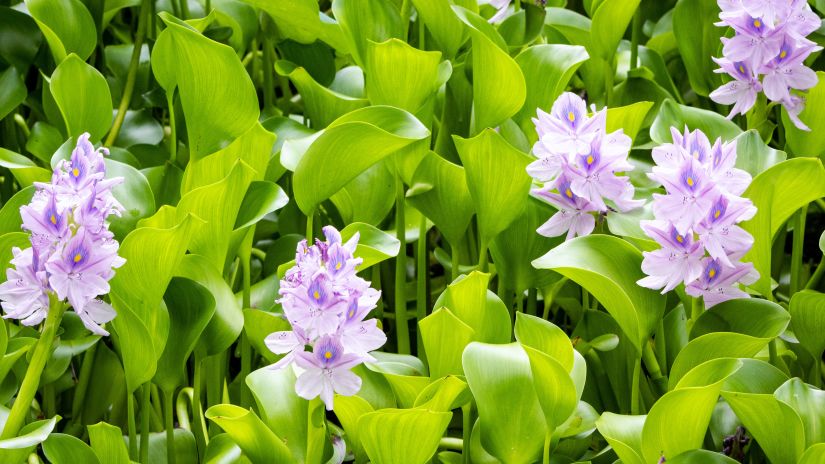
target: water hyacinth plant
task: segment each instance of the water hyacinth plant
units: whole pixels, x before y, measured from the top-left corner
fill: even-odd
[[[812,0],[205,0],[11,0],[0,3],[0,262],[6,263],[0,293],[0,463],[505,464],[825,464],[825,338],[825,115],[823,2]]]

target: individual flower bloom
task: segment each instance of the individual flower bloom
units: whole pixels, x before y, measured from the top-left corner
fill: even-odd
[[[362,379],[349,370],[364,360],[355,354],[345,352],[343,345],[333,336],[323,336],[314,345],[312,353],[306,352],[296,353],[295,358],[296,364],[305,371],[298,376],[295,386],[296,392],[300,397],[310,400],[319,396],[326,406],[326,410],[332,410],[334,393],[346,396],[352,396],[360,390]]]
[[[744,10],[747,14],[754,18],[760,18],[768,27],[774,27],[778,22],[787,17],[791,10],[791,3],[786,0],[743,0],[741,3]]]
[[[794,44],[786,38],[778,55],[763,68],[763,89],[766,96],[773,101],[782,101],[790,99],[790,89],[806,90],[816,86],[818,79],[815,72],[802,63],[812,51],[822,49],[813,45],[794,48]]]
[[[111,321],[115,318],[117,314],[110,304],[99,299],[93,299],[87,303],[80,309],[74,308],[79,317],[86,328],[97,335],[108,336],[110,333],[103,329],[101,325]]]
[[[702,259],[704,255],[704,250],[701,243],[694,241],[691,234],[682,234],[674,227],[665,221],[643,221],[641,225],[646,234],[663,247],[654,251],[643,253],[642,270],[648,276],[639,280],[637,284],[647,288],[656,289],[662,289],[663,294],[677,287],[680,283],[693,281],[702,273]]]
[[[375,350],[386,344],[387,338],[383,331],[377,325],[377,319],[364,320],[366,315],[374,306],[374,304],[370,306],[359,305],[359,298],[353,298],[350,302],[343,322],[340,327],[339,332],[340,340],[347,353],[354,353],[369,361],[375,360],[368,353]]]
[[[748,61],[754,64],[759,64],[763,63],[779,54],[784,37],[784,33],[781,28],[770,27],[762,18],[745,15],[740,17],[730,19],[726,22],[736,31],[736,35],[731,38],[722,37],[723,49],[723,56],[733,62],[741,62]]]
[[[307,286],[303,285],[293,289],[281,289],[285,296],[280,300],[285,315],[293,327],[301,327],[311,339],[322,335],[332,334],[337,331],[341,315],[346,307],[346,301],[336,296],[328,279],[325,274],[318,274]]]
[[[676,229],[683,235],[687,234],[690,229],[704,218],[716,197],[717,191],[715,184],[708,176],[703,166],[696,159],[687,158],[678,170],[665,170],[655,167],[649,177],[659,182],[665,187],[667,194],[653,194],[653,208],[654,214],[657,218],[672,221]]]
[[[714,72],[725,72],[735,79],[724,84],[710,93],[709,97],[714,101],[718,103],[727,105],[734,104],[727,118],[730,119],[737,114],[744,114],[748,112],[756,102],[758,93],[762,90],[762,86],[753,68],[744,61],[731,61],[725,58],[712,58],[721,67]]]
[[[743,4],[743,0],[717,0],[717,3],[721,11],[719,17],[724,20],[731,18],[735,18],[740,16],[746,13],[746,11]]]
[[[739,288],[738,283],[750,284],[756,281],[758,276],[751,263],[736,263],[734,267],[725,267],[717,260],[710,258],[706,258],[700,278],[686,286],[685,290],[688,295],[695,297],[703,296],[705,308],[709,308],[724,301],[737,298],[749,298],[748,294]]]
[[[629,182],[629,178],[624,178],[627,179],[624,189],[618,197],[612,199],[618,210],[622,212],[626,212],[643,206],[645,204],[645,200],[641,199],[634,199],[635,189],[633,185]]]
[[[56,243],[66,239],[71,233],[68,224],[68,211],[59,211],[54,192],[47,186],[36,193],[31,203],[20,208],[23,229],[31,232],[31,243],[41,254],[45,254],[54,249]]]
[[[741,169],[735,168],[735,164],[737,155],[737,144],[735,140],[727,143],[722,143],[720,137],[714,144],[711,151],[711,156],[707,164],[707,171],[710,178],[720,190],[723,190],[732,195],[741,195],[751,183],[752,177],[748,172]]]
[[[4,318],[19,319],[23,325],[29,326],[38,324],[46,317],[49,308],[48,289],[45,272],[38,270],[39,265],[35,250],[31,248],[21,249],[14,247],[12,251],[14,257],[11,263],[16,267],[6,269],[7,280],[0,285],[0,300],[5,313]]]
[[[113,276],[113,269],[121,265],[126,261],[118,256],[116,245],[95,240],[81,227],[68,242],[63,249],[55,252],[45,264],[45,268],[49,275],[49,284],[60,299],[67,299],[76,311],[82,311],[87,303],[99,296],[109,292],[108,280]]]
[[[566,165],[566,158],[558,154],[548,152],[540,142],[537,142],[533,150],[538,159],[529,164],[526,168],[528,175],[540,182],[548,182],[559,176]]]
[[[284,354],[286,355],[270,367],[274,369],[280,369],[293,362],[296,353],[304,351],[305,346],[310,345],[311,341],[306,335],[300,326],[294,326],[292,331],[280,331],[269,334],[263,341],[269,350],[276,354]]]
[[[734,267],[732,260],[741,258],[751,247],[753,243],[753,237],[743,229],[735,224],[752,218],[756,214],[756,209],[749,200],[736,197],[729,198],[721,194],[714,203],[707,216],[696,228],[696,232],[709,255],[727,267]]]
[[[490,23],[495,24],[500,22],[506,17],[507,11],[511,0],[489,0],[488,4],[497,9],[496,13],[487,21]]]
[[[556,187],[559,193],[552,192],[552,188],[534,189],[530,192],[533,196],[556,207],[558,211],[545,223],[537,229],[538,234],[549,237],[555,237],[567,233],[566,239],[587,235],[591,233],[595,227],[595,219],[592,213],[599,211],[588,201],[574,194],[570,187],[570,181],[564,177],[560,177]]]
[[[556,99],[549,114],[540,110],[536,111],[538,117],[533,119],[539,138],[539,142],[548,150],[555,153],[572,155],[589,153],[592,141],[605,126],[606,111],[601,111],[588,118],[586,103],[578,96],[569,92],[565,92]]]
[[[789,118],[796,127],[801,130],[810,131],[810,128],[799,118],[799,114],[804,110],[805,104],[804,98],[796,95],[791,95],[789,99],[782,102],[783,107],[784,107]]]
[[[571,178],[570,188],[574,194],[587,200],[599,211],[606,211],[607,207],[604,200],[619,198],[625,190],[628,181],[627,177],[615,176],[614,171],[634,168],[626,162],[627,151],[630,147],[628,143],[623,155],[615,153],[616,149],[611,153],[610,144],[602,142],[603,138],[599,136],[594,139],[589,153],[577,155],[575,161],[567,171],[567,175]]]
[[[822,20],[812,9],[807,0],[792,0],[790,6],[789,12],[784,24],[785,32],[793,37],[799,39],[803,39],[807,36],[820,28]]]

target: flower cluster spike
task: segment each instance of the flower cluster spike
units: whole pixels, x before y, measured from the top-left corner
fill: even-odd
[[[723,143],[719,137],[712,145],[706,135],[699,130],[680,132],[671,127],[673,143],[664,144],[653,149],[652,155],[656,165],[648,176],[665,187],[666,194],[654,194],[653,209],[656,220],[642,222],[642,227],[646,234],[662,247],[658,250],[643,253],[642,269],[648,276],[637,281],[639,285],[653,289],[662,289],[662,294],[684,284],[688,294],[695,297],[703,296],[707,308],[729,299],[749,297],[739,287],[738,283],[751,284],[759,278],[751,263],[743,263],[739,261],[750,249],[753,243],[753,236],[736,224],[751,219],[757,211],[750,200],[740,196],[751,182],[751,176],[745,171],[734,167],[736,159],[736,142]]]
[[[99,298],[109,292],[109,281],[114,275],[114,270],[126,261],[118,255],[119,244],[107,227],[109,215],[120,215],[124,209],[111,193],[111,188],[122,182],[123,177],[105,179],[104,155],[109,154],[105,147],[95,150],[89,139],[89,134],[85,133],[79,137],[70,159],[59,162],[55,168],[50,183],[36,183],[37,190],[29,204],[21,207],[22,228],[30,233],[31,247],[25,249],[13,248],[13,267],[6,270],[7,279],[0,287],[0,298],[6,318],[20,319],[23,325],[36,325],[46,317],[50,307],[50,296],[69,303],[89,330],[100,335],[109,335],[100,325],[112,320],[116,314],[112,307]]]
[[[588,115],[585,101],[575,94],[566,92],[556,100],[549,114],[539,109],[537,118],[533,119],[539,138],[532,151],[539,158],[527,167],[527,173],[544,186],[530,190],[533,196],[556,207],[559,211],[537,230],[539,234],[551,237],[567,233],[567,239],[590,234],[595,226],[595,214],[605,215],[612,210],[626,211],[643,205],[642,200],[633,200],[634,188],[626,176],[616,174],[635,169],[627,160],[632,140],[620,129],[611,133],[606,133],[606,109],[597,112],[594,105],[592,115]]]
[[[806,37],[821,26],[821,19],[814,13],[806,0],[717,0],[721,11],[717,26],[731,27],[736,34],[730,38],[723,38],[723,58],[712,58],[720,67],[716,72],[725,73],[733,79],[712,92],[709,96],[718,103],[734,105],[728,117],[748,112],[756,102],[758,93],[763,91],[767,98],[784,106],[789,117],[799,129],[810,130],[799,118],[799,113],[804,109],[805,99],[793,91],[810,89],[818,83],[817,74],[803,63],[812,53],[823,49]]]
[[[344,244],[339,232],[332,226],[325,226],[323,230],[326,242],[317,241],[310,247],[305,239],[297,247],[295,265],[289,269],[280,283],[280,304],[292,330],[272,333],[264,339],[267,347],[276,354],[286,355],[271,367],[278,369],[294,364],[300,371],[295,387],[297,394],[307,400],[320,396],[328,410],[332,410],[334,392],[349,397],[360,391],[361,379],[350,370],[362,362],[375,360],[369,353],[384,345],[387,335],[378,327],[376,319],[364,319],[376,305],[381,292],[370,287],[370,283],[356,275],[356,269],[363,260],[352,256],[359,239],[358,233]]]

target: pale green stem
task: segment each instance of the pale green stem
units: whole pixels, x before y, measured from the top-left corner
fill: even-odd
[[[141,419],[140,450],[140,460],[141,464],[148,464],[149,460],[149,444],[151,401],[151,386],[149,381],[142,386]]]
[[[395,262],[396,266],[395,271],[395,319],[397,336],[398,354],[410,354],[410,348],[409,329],[407,321],[406,276],[405,201],[404,183],[399,177],[396,182],[396,230],[397,238],[400,243],[400,248]]]
[[[805,231],[805,227],[808,204],[801,207],[795,218],[792,247],[790,285],[790,292],[789,296],[793,296],[798,291],[802,288],[801,276],[803,255],[803,250]]]

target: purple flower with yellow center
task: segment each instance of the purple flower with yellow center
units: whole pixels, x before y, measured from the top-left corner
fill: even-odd
[[[41,270],[34,247],[21,250],[15,246],[12,250],[14,258],[10,261],[16,268],[8,268],[6,272],[7,280],[0,285],[0,294],[3,300],[2,305],[5,312],[4,319],[19,319],[23,325],[38,325],[47,315],[49,308],[49,300],[48,295],[49,287],[45,271]]]
[[[712,58],[721,67],[714,72],[721,73],[726,73],[735,79],[724,84],[710,93],[709,98],[718,103],[727,105],[734,104],[728,116],[729,119],[738,114],[745,114],[753,107],[756,102],[758,94],[762,89],[762,84],[750,65],[743,61],[732,62],[726,58]]]
[[[614,200],[620,198],[629,184],[627,177],[614,175],[616,171],[630,171],[634,168],[626,160],[630,144],[629,139],[622,134],[617,135],[613,134],[606,137],[599,136],[593,140],[589,154],[576,155],[576,162],[566,171],[571,179],[570,187],[575,194],[589,201],[599,211],[607,210],[605,199]]]
[[[333,399],[335,393],[345,396],[352,396],[360,390],[361,384],[361,379],[349,369],[363,362],[363,358],[357,355],[345,352],[344,347],[334,336],[324,336],[317,341],[313,348],[313,352],[300,352],[295,355],[296,365],[304,370],[298,377],[295,386],[297,395],[308,400],[320,396],[328,411],[333,409]]]
[[[687,234],[692,227],[704,218],[716,195],[716,184],[710,180],[703,166],[695,159],[691,157],[684,161],[678,170],[661,170],[655,167],[650,177],[663,185],[667,191],[666,195],[654,194],[653,209],[656,218],[672,221],[676,229],[682,234]]]
[[[758,274],[751,263],[738,263],[732,267],[723,266],[719,261],[711,258],[705,258],[704,268],[699,279],[686,286],[685,290],[688,295],[695,297],[702,296],[706,309],[725,301],[737,298],[749,298],[749,294],[740,289],[738,283],[750,284],[758,280]]]
[[[536,111],[538,117],[533,119],[539,138],[537,146],[541,145],[546,152],[564,154],[570,156],[589,153],[594,138],[604,129],[606,113],[602,111],[588,117],[586,103],[578,96],[569,92],[565,92],[555,101],[549,114],[540,110]],[[535,153],[542,150],[534,148]]]
[[[747,62],[759,64],[763,63],[779,54],[784,35],[781,29],[770,27],[762,18],[744,15],[725,21],[737,32],[733,38],[722,38],[724,56],[729,60],[735,62]]]
[[[702,244],[693,240],[692,234],[682,234],[674,227],[665,221],[643,221],[641,225],[646,234],[655,240],[663,248],[650,252],[643,252],[642,270],[648,275],[637,282],[641,286],[653,289],[662,289],[662,293],[666,293],[684,282],[689,282],[698,278],[702,271],[702,260],[704,256],[704,251]]]
[[[268,349],[276,354],[286,354],[279,361],[272,365],[272,369],[279,369],[293,362],[296,353],[304,351],[305,346],[310,344],[311,340],[306,335],[301,327],[296,325],[291,331],[281,331],[272,333],[265,337],[264,342]]]
[[[752,247],[753,237],[743,229],[735,224],[752,218],[756,214],[756,209],[749,200],[736,197],[728,197],[721,194],[714,203],[704,220],[697,225],[696,232],[709,255],[726,266],[731,267],[735,266],[732,261],[741,258]]]
[[[589,201],[574,194],[568,179],[561,177],[556,188],[559,193],[553,192],[551,188],[535,189],[531,190],[531,195],[556,207],[558,210],[550,219],[537,229],[538,234],[549,237],[554,237],[567,233],[567,239],[590,234],[595,226],[595,219],[592,213],[599,211]]]
[[[812,88],[817,84],[818,80],[816,73],[802,63],[813,51],[821,50],[821,48],[813,45],[794,48],[795,44],[791,43],[790,38],[786,37],[778,55],[764,67],[763,88],[765,95],[773,101],[788,101],[791,97],[790,89],[805,90]]]

